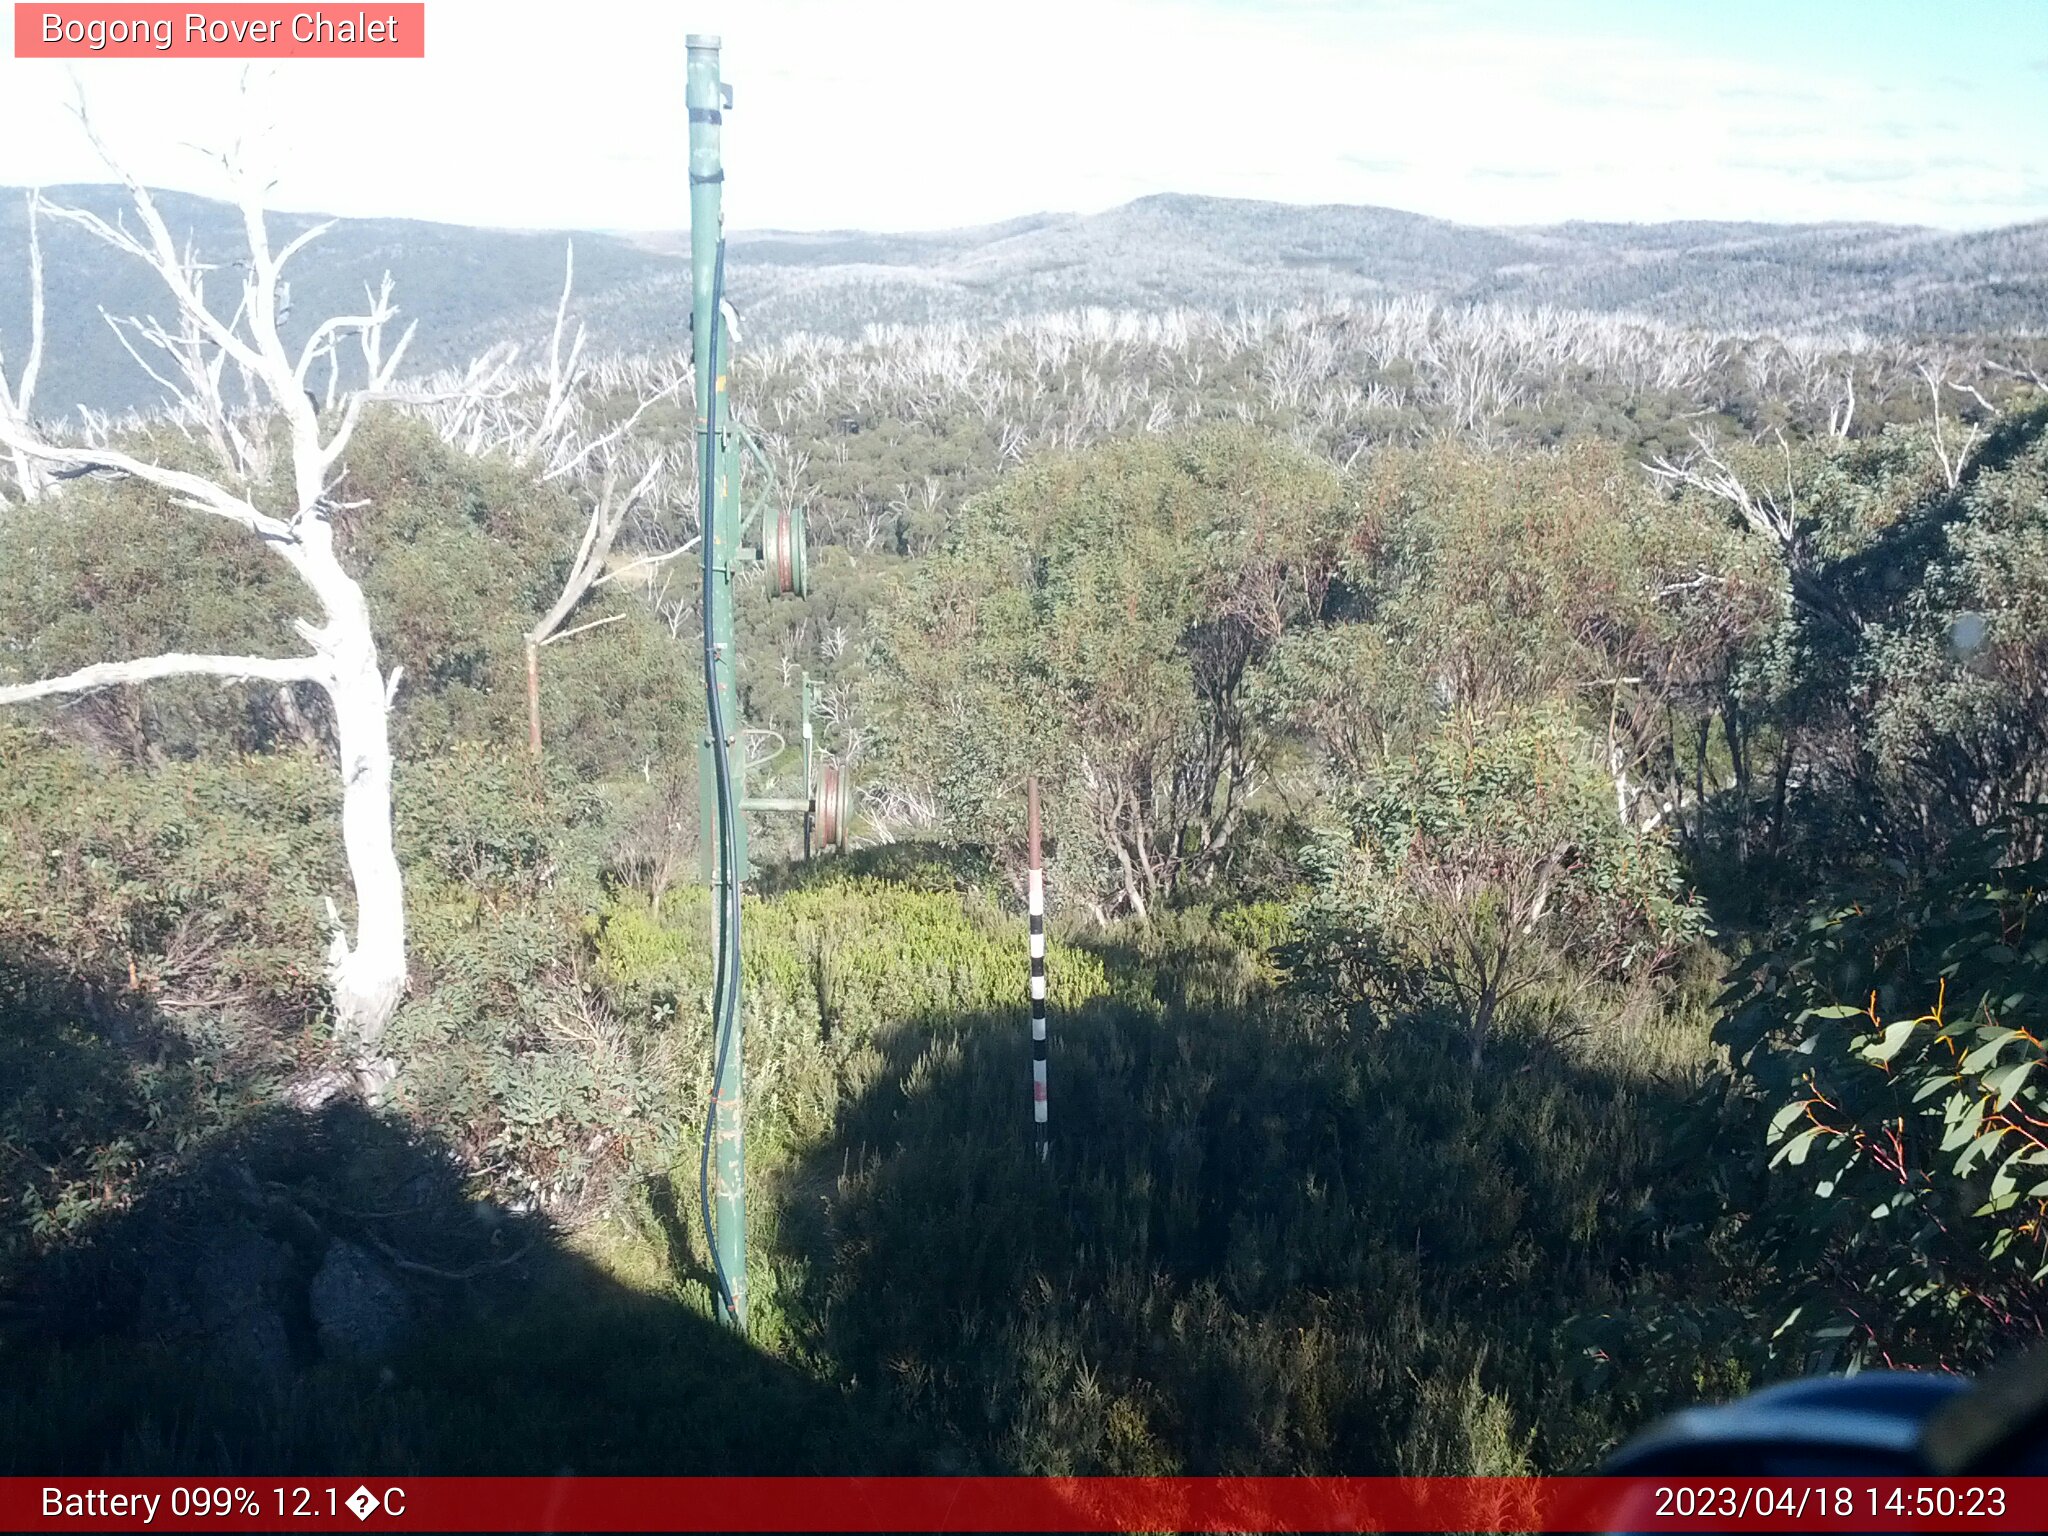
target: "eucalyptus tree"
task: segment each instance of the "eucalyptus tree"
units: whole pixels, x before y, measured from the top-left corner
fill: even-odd
[[[1336,564],[1343,487],[1334,467],[1283,442],[1242,428],[1210,428],[1187,435],[1128,439],[1028,463],[967,505],[951,546],[931,557],[883,623],[883,673],[876,706],[877,773],[969,835],[994,838],[1010,829],[1027,772],[1045,779],[1071,891],[1091,890],[1099,911],[1146,915],[1187,881],[1213,872],[1227,856],[1265,771],[1271,739],[1247,708],[1247,681],[1283,633],[1320,613]]]

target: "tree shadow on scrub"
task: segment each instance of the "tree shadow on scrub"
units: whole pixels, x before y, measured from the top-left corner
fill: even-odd
[[[1904,743],[1887,744],[1872,734],[1870,686],[1873,662],[1884,692],[1905,701],[1954,688],[1956,677],[1898,675],[1875,643],[1885,631],[1953,647],[1927,624],[1961,598],[1939,574],[1963,553],[1956,536],[2012,538],[2013,510],[2028,503],[2025,481],[1987,486],[2040,456],[2048,429],[2048,403],[2038,403],[1995,421],[1948,489],[1921,494],[1887,523],[1859,534],[1851,551],[1831,556],[1816,550],[1802,605],[1794,610],[1795,691],[1749,722],[1758,756],[1749,790],[1713,790],[1688,848],[1692,871],[1721,932],[1769,926],[1774,915],[1807,907],[1819,885],[1856,898],[1939,870],[1951,842],[1985,819],[1985,790],[2017,782],[2037,753],[2025,734],[2002,746],[1980,734],[1983,722],[1957,730],[1916,727]],[[1783,733],[1797,730],[1803,741],[1797,775],[1776,783]],[[1829,735],[1854,742],[1854,751],[1825,747]],[[1903,772],[1906,783],[1894,798],[1887,783]],[[1850,452],[1882,451],[1883,443],[1868,443]],[[1924,469],[1925,448],[1913,452]]]
[[[1970,515],[1970,495],[1979,480],[2001,473],[2035,448],[2048,428],[2048,404],[2037,404],[2032,408],[1997,420],[1958,471],[1954,489],[1928,498],[1881,531],[1867,547],[1831,563],[1821,574],[1828,587],[1855,606],[1865,622],[1889,609],[1923,583],[1928,567],[1947,553],[1946,539],[1951,529]]]
[[[354,1473],[402,1474],[640,1474],[918,1471],[908,1440],[853,1397],[772,1360],[670,1295],[636,1291],[573,1250],[550,1222],[471,1198],[463,1171],[440,1143],[398,1117],[340,1104],[309,1114],[270,1105],[200,1129],[201,1115],[149,1142],[147,1166],[112,1169],[97,1207],[6,1251],[0,1287],[0,1475]],[[120,1028],[53,1006],[66,988],[29,977],[17,963],[0,975],[0,1098],[10,1154],[45,1160],[66,1152],[66,1124],[105,1147],[171,1112],[133,1090],[136,1077],[167,1070],[178,1050],[134,1008]]]
[[[963,1471],[1048,1474],[1266,1474],[1504,1473],[1582,1464],[1635,1426],[1574,1395],[1564,1323],[1573,1312],[1624,1305],[1637,1274],[1665,1262],[1662,1231],[1642,1214],[1667,1164],[1687,1089],[1594,1071],[1537,1041],[1504,1036],[1476,1075],[1459,1041],[1422,1032],[1351,1038],[1318,1029],[1269,997],[1244,1009],[1181,1013],[1110,999],[1053,1017],[1048,1162],[1034,1154],[1025,1010],[912,1022],[877,1041],[885,1065],[789,1186],[828,1195],[790,1204],[776,1219],[785,1308],[811,1331],[806,1342],[964,1454]],[[1689,1362],[1668,1362],[1672,1401],[1699,1391]]]

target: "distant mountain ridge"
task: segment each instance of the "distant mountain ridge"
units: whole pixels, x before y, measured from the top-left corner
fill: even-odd
[[[1427,294],[1449,302],[1491,302],[1639,313],[1671,322],[1717,328],[1966,332],[2048,324],[2048,222],[1966,234],[1881,224],[1573,223],[1536,227],[1473,227],[1390,209],[1344,205],[1302,206],[1161,194],[1092,216],[1044,216],[1003,226],[915,237],[761,232],[733,237],[730,255],[764,293],[769,329],[836,309],[841,325],[864,318],[969,318],[1083,304],[1147,307],[1179,302],[1203,307],[1329,295]]]
[[[2048,221],[1962,234],[1904,225],[1679,222],[1636,226],[1578,221],[1542,227],[1476,227],[1375,206],[1283,204],[1163,193],[1092,215],[1038,214],[990,225],[926,233],[738,231],[729,240],[729,285],[750,342],[801,331],[854,335],[870,323],[989,322],[1075,306],[1224,308],[1425,294],[1443,301],[1627,312],[1709,329],[1949,334],[2048,326]],[[411,359],[421,369],[465,361],[499,339],[533,340],[544,333],[560,286],[565,235],[391,219],[345,219],[306,251],[291,272],[293,311],[301,325],[360,301],[361,287],[390,269],[404,314],[421,322]],[[166,303],[151,274],[70,226],[44,226],[50,343],[37,405],[46,414],[147,405],[155,393],[96,313],[162,312]],[[679,345],[687,327],[689,284],[685,233],[576,233],[577,307],[600,351]],[[26,219],[21,191],[0,189],[0,342],[16,368],[27,335]],[[239,247],[239,219],[227,205],[170,191],[157,196],[174,231],[226,263]],[[112,215],[123,205],[118,188],[48,188],[49,196]],[[271,217],[280,242],[319,216],[282,212]]]

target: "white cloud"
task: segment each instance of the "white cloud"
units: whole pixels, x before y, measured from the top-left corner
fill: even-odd
[[[722,31],[737,105],[728,119],[729,217],[736,226],[915,228],[974,223],[1045,209],[1093,210],[1166,189],[1306,201],[1377,202],[1480,223],[1570,218],[1854,218],[1976,226],[2046,215],[2034,132],[1990,121],[1938,81],[1905,88],[1833,73],[1815,61],[1701,56],[1652,39],[1545,32],[1537,8],[1509,29],[1483,26],[1451,6],[1292,4],[1259,8],[1145,0],[1038,0],[1028,7],[907,0],[717,0],[690,6],[622,1],[433,0],[426,61],[296,61],[269,67],[261,96],[281,204],[499,224],[674,228],[686,220],[681,46],[687,30]],[[186,144],[223,145],[235,131],[237,65],[171,59],[77,64],[105,133],[148,180],[208,190],[208,167]],[[67,65],[0,59],[0,182],[98,179],[97,167],[63,114]]]

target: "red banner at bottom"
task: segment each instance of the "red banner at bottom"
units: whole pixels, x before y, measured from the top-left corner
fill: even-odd
[[[0,1479],[0,1530],[21,1531],[798,1532],[1665,1532],[1806,1531],[1821,1532],[2048,1531],[2048,1478],[1913,1479],[1061,1478],[245,1478],[222,1480],[60,1477]]]

